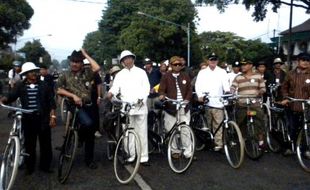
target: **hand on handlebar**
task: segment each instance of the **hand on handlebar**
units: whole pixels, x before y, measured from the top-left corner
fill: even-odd
[[[287,106],[289,102],[289,101],[290,100],[286,99],[284,100],[283,100],[280,102],[279,103],[284,106]]]

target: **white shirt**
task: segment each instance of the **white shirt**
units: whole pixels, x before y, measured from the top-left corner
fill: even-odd
[[[204,93],[208,92],[210,97],[211,96],[219,96],[223,95],[224,92],[230,91],[230,89],[228,81],[228,77],[227,72],[223,69],[217,66],[216,66],[214,70],[211,70],[209,67],[205,69],[199,71],[196,82],[195,86],[195,90],[197,94],[198,97],[200,98],[204,96]],[[210,98],[209,101],[208,105],[212,107],[218,108],[222,108],[223,107],[223,103],[221,102],[219,97],[215,97],[217,98]]]
[[[16,71],[15,74],[15,76],[13,76],[14,71],[13,70],[12,68],[10,71],[9,69],[8,76],[9,80],[9,84],[11,84],[13,82],[14,83],[20,80],[21,80],[20,73],[19,75]]]
[[[233,81],[237,75],[241,74],[241,72],[236,73],[232,72],[231,72],[227,74],[229,75],[228,76],[229,86],[231,86]]]
[[[149,94],[150,85],[149,82],[147,75],[145,71],[135,66],[133,66],[130,70],[126,68],[122,69],[115,77],[114,82],[113,80],[113,85],[109,91],[110,92],[114,95],[117,95],[120,91],[121,95],[121,99],[124,101],[132,103],[137,103],[138,99],[143,99],[143,105],[141,108],[137,107],[133,110],[131,110],[130,115],[134,115],[147,114],[148,111],[146,102]]]

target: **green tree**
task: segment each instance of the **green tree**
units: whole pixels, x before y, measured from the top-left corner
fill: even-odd
[[[25,53],[25,61],[30,61],[36,64],[37,65],[44,64],[48,66],[52,64],[50,55],[41,44],[40,40],[33,40],[31,43],[30,41],[26,42],[26,43],[23,48],[19,49],[18,52],[22,52]]]
[[[28,3],[26,0],[0,0],[0,49],[2,49],[7,48],[9,43],[15,42],[18,35],[22,35],[24,30],[29,28],[31,26],[30,25],[29,21],[32,16],[34,12],[32,8]]]
[[[245,7],[248,11],[252,6],[254,9],[252,16],[256,22],[261,21],[266,17],[267,10],[267,6],[272,4],[272,9],[275,13],[282,5],[289,5],[290,7],[291,3],[289,1],[279,0],[243,0],[242,3]],[[216,6],[219,11],[223,12],[229,5],[234,4],[239,4],[241,0],[220,0],[222,1],[216,0],[195,0],[197,6],[204,4],[212,6]],[[310,13],[310,1],[308,0],[294,0],[292,6],[303,8],[304,8],[306,13]]]
[[[137,14],[138,10],[165,20],[185,26],[190,22],[191,36],[191,62],[198,62],[201,58],[199,46],[192,42],[197,42],[198,36],[195,31],[195,25],[193,21],[196,17],[197,13],[194,6],[190,0],[130,0],[126,1],[120,0],[110,0],[107,8],[103,13],[103,17],[99,24],[99,28],[100,34],[96,34],[96,42],[89,42],[92,38],[90,37],[84,41],[84,45],[90,44],[94,47],[100,48],[101,50],[100,54],[104,60],[110,60],[117,57],[123,49],[128,49],[134,52],[137,56],[138,62],[142,60],[143,58],[148,57],[156,61],[160,61],[169,58],[174,55],[179,55],[187,58],[187,34],[185,29],[172,24],[168,24],[164,22]]]
[[[223,32],[218,31],[214,32],[202,32],[199,36],[201,43],[201,48],[204,58],[211,53],[214,52],[219,55],[221,61],[231,64],[236,61],[240,61],[241,59],[245,59],[257,62],[273,55],[271,50],[268,45],[269,44],[264,43],[259,40],[245,40],[244,38],[237,36],[233,33],[229,32]]]

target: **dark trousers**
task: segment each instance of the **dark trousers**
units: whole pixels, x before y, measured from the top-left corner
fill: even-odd
[[[81,125],[80,129],[79,130],[79,137],[82,142],[85,142],[85,162],[88,163],[92,161],[93,161],[94,153],[94,135],[95,131],[93,113],[92,106],[84,106],[78,111],[77,115],[78,121]]]
[[[35,169],[36,155],[36,145],[37,139],[39,139],[40,151],[40,168],[44,170],[50,169],[50,165],[52,160],[52,154],[51,133],[51,129],[47,122],[45,125],[42,121],[41,123],[42,117],[34,114],[28,115],[25,114],[23,118],[23,128],[25,140],[25,151],[30,155],[25,157],[25,160],[26,166],[29,171],[33,171]]]
[[[303,124],[303,112],[298,112],[292,111],[289,109],[287,109],[286,112],[287,117],[288,121],[288,127],[290,135],[295,145],[298,135],[299,131],[301,128]]]

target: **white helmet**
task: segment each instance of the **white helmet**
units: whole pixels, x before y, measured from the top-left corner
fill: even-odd
[[[275,58],[273,63],[276,64],[277,63],[281,63],[282,64],[283,63],[281,59],[282,58]]]
[[[135,60],[136,57],[133,53],[128,50],[125,50],[121,52],[120,58],[120,62],[122,62],[122,59],[128,56],[132,56]]]
[[[27,62],[23,64],[22,67],[22,72],[21,70],[20,75],[22,75],[30,71],[39,70],[41,69],[35,65],[35,64],[31,62]]]

